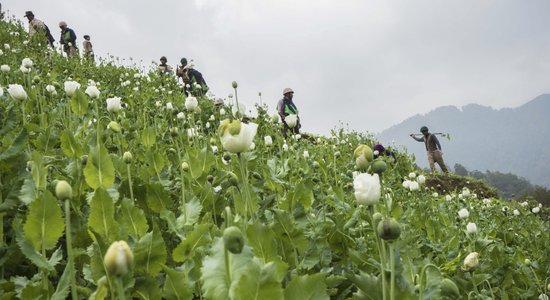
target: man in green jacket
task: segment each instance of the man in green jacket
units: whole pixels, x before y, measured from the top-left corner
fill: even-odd
[[[299,134],[299,130],[301,126],[300,122],[300,118],[298,116],[298,110],[296,106],[293,101],[294,91],[290,88],[285,88],[283,91],[284,98],[279,101],[277,107],[278,113],[281,118],[283,125],[283,134],[285,138],[289,130],[294,134]],[[297,118],[291,121],[296,124],[289,124],[290,118],[288,120],[286,119],[292,114],[292,118]]]
[[[78,49],[76,45],[76,37],[77,39],[75,32],[71,29],[67,27],[67,23],[65,21],[61,21],[59,24],[61,31],[60,43],[63,45],[63,50],[67,55],[69,58],[78,56]]]

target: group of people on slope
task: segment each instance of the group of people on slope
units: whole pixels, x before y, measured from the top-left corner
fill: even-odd
[[[177,78],[177,80],[181,79],[183,83],[183,91],[185,94],[202,95],[206,94],[209,88],[201,72],[195,69],[192,63],[188,63],[187,58],[181,58],[180,62],[181,65],[176,66],[176,70],[175,74]],[[160,59],[160,63],[158,67],[158,73],[165,75],[171,75],[174,73],[172,67],[167,64],[167,59],[164,55]]]
[[[289,132],[294,135],[300,133],[301,123],[298,115],[299,111],[293,100],[294,92],[290,87],[283,90],[283,98],[277,103],[277,110],[283,125],[282,131],[285,138]],[[204,95],[209,89],[201,72],[195,69],[191,63],[190,65],[185,57],[180,60],[181,65],[176,66],[176,70],[175,74],[178,80],[181,78],[183,83],[183,92],[187,94],[197,94]],[[439,165],[443,172],[449,172],[443,160],[440,143],[435,135],[430,133],[427,127],[423,126],[420,131],[423,137],[418,137],[412,133],[410,136],[417,141],[424,142],[427,152],[429,165],[433,173],[435,170],[435,162]],[[47,45],[53,48],[55,40],[52,35],[49,28],[40,20],[35,17],[32,11],[26,11],[24,16],[28,19],[29,25],[29,34],[31,37],[38,36],[46,39]],[[58,26],[61,30],[60,37],[60,42],[67,57],[78,57],[78,49],[76,41],[77,37],[73,29],[69,28],[65,21],[61,21]],[[83,48],[83,54],[85,58],[94,59],[94,54],[89,35],[84,35]],[[170,75],[174,74],[173,68],[167,64],[167,58],[162,55],[158,68],[159,74]],[[390,151],[384,148],[381,144],[376,144],[373,149],[381,155],[391,155],[395,160],[395,155]],[[289,126],[286,120],[289,115],[296,115],[296,122],[295,126]]]
[[[31,38],[36,37],[43,39],[44,37],[48,46],[54,49],[54,44],[55,40],[48,27],[44,22],[36,18],[32,11],[26,11],[24,16],[28,19],[29,25],[28,33]],[[69,28],[65,21],[59,22],[59,27],[61,30],[59,43],[62,45],[63,52],[70,58],[79,56],[78,48],[76,43],[77,37],[73,29]],[[83,48],[83,56],[88,59],[93,60],[94,58],[94,54],[92,45],[89,35],[84,35]]]

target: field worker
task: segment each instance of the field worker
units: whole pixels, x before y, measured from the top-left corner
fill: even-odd
[[[196,95],[204,95],[209,89],[207,85],[201,72],[195,69],[193,65],[188,63],[186,58],[180,59],[181,65],[176,72],[177,76],[182,78],[184,86],[183,90],[186,94],[190,93]]]
[[[88,35],[84,35],[83,38],[84,38],[83,45],[83,53],[84,57],[91,60],[92,62],[94,59],[94,54],[92,44],[90,40],[90,36]]]
[[[173,69],[171,66],[167,65],[167,58],[164,56],[163,55],[160,59],[160,63],[161,62],[158,67],[159,73],[162,74],[166,74],[168,75],[173,73]]]
[[[298,116],[298,110],[296,106],[293,101],[294,91],[290,88],[285,88],[283,91],[284,98],[278,101],[277,107],[278,113],[281,118],[283,125],[283,133],[284,137],[287,137],[287,131],[289,130],[295,134],[299,134],[299,128],[301,127],[300,120]],[[297,119],[296,125],[291,129],[285,120],[288,115],[296,115]]]
[[[60,42],[63,46],[63,50],[67,55],[69,58],[78,56],[78,49],[76,45],[76,40],[77,38],[75,33],[72,29],[68,28],[67,24],[64,20],[59,23],[59,27],[61,30]]]
[[[424,142],[427,152],[428,161],[430,166],[431,172],[435,172],[435,162],[439,165],[443,172],[447,173],[448,170],[443,160],[440,143],[435,135],[431,134],[426,126],[422,126],[420,130],[423,136],[420,138],[416,137],[415,134],[409,135],[414,139],[419,142]]]
[[[47,44],[52,47],[53,47],[53,43],[55,40],[51,34],[49,28],[40,20],[36,18],[35,17],[32,11],[26,11],[24,16],[28,19],[29,23],[29,29],[28,27],[29,34],[32,38],[37,33],[43,34],[46,38]]]
[[[384,146],[380,144],[376,144],[373,146],[373,150],[378,152],[378,153],[373,155],[375,159],[381,156],[389,156],[393,157],[393,160],[396,161],[396,157],[394,153],[384,147]]]

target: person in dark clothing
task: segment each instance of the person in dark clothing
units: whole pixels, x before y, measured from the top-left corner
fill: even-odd
[[[396,157],[394,153],[389,150],[384,148],[384,146],[380,144],[376,144],[375,146],[374,144],[373,150],[378,152],[378,153],[373,155],[375,159],[381,156],[389,156],[393,157],[393,160],[396,161]]]
[[[186,58],[182,58],[180,61],[182,65],[177,67],[176,73],[176,77],[182,78],[183,84],[183,90],[185,94],[202,95],[206,94],[209,89],[204,79],[203,75],[190,64],[189,65]]]
[[[441,149],[441,146],[437,138],[434,134],[431,134],[426,126],[422,126],[420,130],[422,134],[421,138],[416,137],[415,134],[409,135],[414,139],[419,142],[424,142],[426,147],[429,165],[432,172],[436,172],[435,165],[436,162],[439,165],[443,172],[448,173],[448,170],[443,160]]]
[[[67,55],[69,58],[78,56],[78,49],[76,45],[76,41],[77,37],[74,31],[71,29],[67,27],[67,23],[63,21],[59,22],[59,26],[61,30],[60,42],[63,46],[63,50]]]
[[[281,118],[283,125],[283,133],[284,137],[287,137],[287,133],[289,130],[294,134],[299,134],[299,130],[301,126],[300,122],[300,118],[298,116],[298,110],[296,106],[293,101],[294,92],[291,88],[286,88],[282,91],[284,96],[283,99],[279,100],[277,107],[278,113]],[[288,115],[294,115],[294,117],[287,119]],[[293,124],[296,117],[295,124]]]

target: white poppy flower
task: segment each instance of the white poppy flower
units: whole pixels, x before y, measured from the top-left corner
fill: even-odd
[[[288,151],[289,148],[287,144],[285,142],[282,147],[283,151],[286,151],[284,152]]]
[[[0,66],[0,70],[5,73],[10,71],[12,69],[7,65],[5,64]]]
[[[445,199],[447,200],[445,201],[451,201],[452,200],[452,196],[450,195],[446,195]]]
[[[215,155],[218,151],[218,147],[216,146],[211,146],[212,151]]]
[[[219,185],[215,187],[213,188],[215,189],[213,189],[215,193],[219,193],[222,189],[223,188]]]
[[[10,84],[7,90],[10,96],[16,100],[25,100],[29,97],[28,96],[22,85],[16,84]]]
[[[514,216],[519,216],[520,214],[519,210],[515,209],[513,212]]]
[[[33,64],[33,61],[29,58],[24,58],[22,61],[22,66],[26,67],[24,68],[30,68],[28,69],[32,68]]]
[[[468,234],[473,234],[477,233],[477,225],[475,223],[469,222],[466,227],[466,230]]]
[[[298,118],[297,119],[297,115],[292,114],[285,117],[285,121],[289,128],[293,128],[296,127]]]
[[[270,136],[265,136],[264,139],[264,144],[268,147],[272,146],[273,142],[272,137]]]
[[[412,172],[410,172],[408,176],[411,180],[412,179],[416,178],[417,174],[416,176],[416,173]]]
[[[190,128],[188,129],[187,130],[187,134],[188,138],[193,138],[196,134],[195,128]]]
[[[121,102],[121,98],[119,97],[112,97],[114,98],[110,98],[106,99],[107,105],[107,110],[110,112],[118,112],[121,110],[122,110]]]
[[[460,218],[465,219],[469,217],[469,212],[466,208],[462,208],[462,209],[458,211],[458,214]]]
[[[177,119],[181,119],[179,120],[184,119],[185,119],[185,114],[182,112],[180,112],[176,115]]]
[[[308,157],[309,159],[309,152],[306,150],[304,150],[303,155],[303,157],[307,159]]]
[[[402,182],[402,186],[406,189],[409,189],[410,187],[411,181],[407,180],[405,180]]]
[[[222,145],[224,149],[232,153],[239,153],[244,152],[249,150],[253,142],[253,140],[256,134],[258,125],[254,123],[243,123],[238,120],[229,121],[231,120],[227,119],[222,121],[219,128],[219,133]]]
[[[72,96],[76,91],[76,90],[80,88],[80,84],[78,82],[72,81],[68,81],[64,82],[64,89],[66,93],[68,96]]]
[[[95,86],[93,85],[91,85],[86,88],[85,92],[89,97],[94,98],[98,98],[100,94],[100,93],[99,89]]]
[[[255,145],[256,146],[254,142],[252,142],[250,146],[249,150],[251,150],[251,151],[255,149]]]
[[[540,208],[538,207],[539,206],[532,208],[531,212],[536,214],[540,212]]]
[[[410,181],[409,190],[412,191],[416,191],[420,190],[420,186],[418,182],[414,181]]]
[[[185,102],[185,106],[188,111],[195,111],[198,106],[198,102],[196,98],[192,96],[190,96],[186,98]]]
[[[225,115],[226,113],[225,109],[223,107],[222,110],[221,108],[219,112],[220,114],[221,115]]]
[[[378,203],[381,195],[381,189],[380,182],[378,174],[371,175],[367,173],[364,173],[357,175],[353,182],[355,193],[356,202],[359,204],[366,205],[366,206],[376,204]]]
[[[425,184],[426,180],[426,177],[423,175],[419,175],[416,179],[416,181],[420,184]]]
[[[30,69],[25,67],[26,66],[21,65],[20,68],[19,68],[22,73],[26,74],[30,72]]]
[[[166,105],[166,109],[169,110],[173,110],[174,108],[172,102],[168,102]]]

